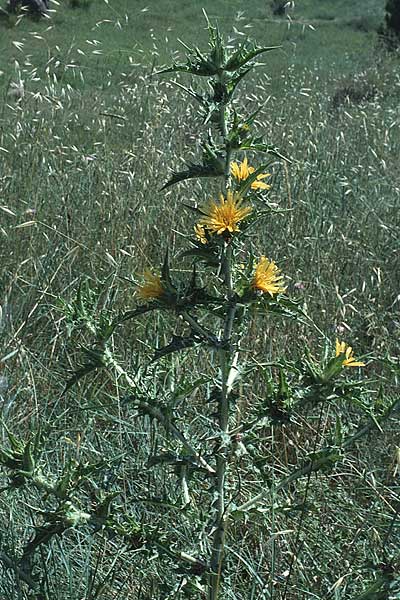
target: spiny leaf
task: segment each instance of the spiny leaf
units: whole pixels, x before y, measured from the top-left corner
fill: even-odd
[[[101,350],[97,350],[93,349],[83,348],[83,351],[89,359],[88,362],[74,372],[73,373],[72,377],[68,380],[62,393],[63,395],[74,385],[82,378],[92,372],[105,366],[104,356],[104,352]]]
[[[218,267],[220,261],[218,252],[211,248],[207,248],[205,245],[201,245],[201,246],[184,251],[179,254],[180,257],[187,257],[192,256],[197,258],[197,259],[205,262],[207,266],[214,267]]]
[[[167,67],[155,73],[155,75],[177,72],[182,72],[200,76],[212,76],[218,74],[218,66],[213,61],[211,57],[209,58],[200,52],[199,48],[190,48],[186,46],[188,53],[186,64],[182,63],[174,63],[169,67]]]
[[[252,125],[255,119],[262,109],[263,109],[266,102],[262,102],[259,107],[251,113],[250,114],[242,123],[249,126]]]
[[[22,455],[24,451],[24,445],[23,441],[18,438],[6,427],[4,423],[3,424],[3,425],[6,429],[10,444],[12,448],[14,454],[17,454]]]
[[[66,466],[65,471],[57,482],[56,488],[56,492],[59,498],[65,499],[67,497],[71,482],[73,473],[71,466],[71,460],[70,463]]]
[[[97,505],[95,513],[97,517],[101,519],[105,519],[109,517],[110,513],[111,505],[113,501],[120,493],[119,491],[115,491],[106,495]]]
[[[276,490],[284,489],[291,483],[313,472],[316,472],[321,470],[325,471],[331,469],[342,457],[339,449],[326,447],[315,453],[309,455],[309,460],[301,467],[292,472],[291,474],[279,482],[276,487]]]
[[[279,399],[284,400],[288,399],[289,395],[289,388],[284,370],[281,367],[279,370],[279,386],[278,393]]]
[[[250,128],[257,116],[263,108],[265,103],[263,103],[245,119],[240,119],[235,110],[233,113],[233,121],[231,129],[228,136],[229,145],[232,150],[238,150],[245,146],[245,144],[251,144],[257,142],[263,142],[262,137],[253,138],[250,134]]]
[[[196,91],[191,88],[189,88],[176,81],[172,81],[173,85],[174,85],[186,92],[189,95],[199,102],[201,105],[205,105],[207,103],[207,99],[202,96],[202,95],[197,93]]]
[[[271,154],[276,157],[286,161],[286,162],[291,163],[292,161],[288,158],[281,154],[279,150],[274,146],[263,143],[261,138],[256,138],[254,139],[247,139],[241,144],[239,149],[243,150],[256,151],[267,153]]]
[[[390,584],[393,577],[386,574],[381,576],[373,583],[362,593],[351,600],[389,600],[392,598],[397,598],[397,596],[391,596]]]
[[[180,172],[174,172],[171,178],[161,189],[165,189],[181,181],[194,178],[211,177],[224,176],[224,163],[222,155],[219,154],[218,151],[209,144],[204,144],[203,149],[203,164],[187,163],[187,169]]]
[[[247,74],[251,69],[251,67],[242,70],[239,72],[227,82],[227,88],[229,96],[229,100],[231,100],[237,87],[240,82]]]
[[[148,312],[155,310],[156,308],[153,303],[150,303],[137,308],[126,312],[119,316],[114,322],[115,326],[129,320],[137,317]]]
[[[16,469],[20,468],[20,459],[19,457],[15,457],[15,455],[4,449],[0,447],[0,463],[10,469]]]
[[[210,122],[212,122],[218,127],[219,131],[221,126],[220,124],[220,120],[219,105],[212,101],[207,101],[204,107],[204,111],[203,124],[205,125]]]
[[[212,177],[216,175],[213,172],[209,167],[192,163],[187,164],[187,169],[179,172],[173,171],[172,177],[166,183],[161,189],[162,190],[166,189],[171,186],[182,181],[195,178]]]
[[[68,380],[62,393],[62,396],[73,386],[81,379],[98,368],[98,365],[88,363],[78,369],[74,372],[72,377]]]
[[[264,314],[267,312],[283,316],[283,317],[300,319],[298,320],[303,323],[308,323],[308,321],[303,320],[304,313],[301,304],[301,300],[294,300],[280,294],[277,298],[272,298],[265,294],[260,299],[259,303],[255,305],[257,312]]]
[[[35,469],[36,462],[32,452],[31,443],[32,442],[28,441],[25,446],[23,458],[22,463],[22,470],[27,474],[33,474],[33,473]]]
[[[254,44],[250,44],[249,42],[246,42],[238,48],[229,58],[227,62],[225,63],[224,68],[225,71],[235,71],[243,66],[256,57],[264,53],[280,48],[280,46],[266,47],[259,47]]]
[[[189,455],[179,455],[175,453],[171,452],[164,452],[157,455],[153,455],[149,457],[147,464],[150,467],[160,464],[168,464],[178,466],[186,466],[191,467],[195,469],[202,469],[202,467],[198,465],[198,461],[193,457]]]
[[[206,12],[203,7],[203,14],[206,20],[209,37],[209,45],[211,49],[210,58],[213,63],[218,67],[222,67],[225,61],[225,49],[222,37],[217,24],[214,26],[212,26],[210,21]]]
[[[171,341],[168,345],[158,349],[155,352],[152,362],[154,362],[165,356],[175,352],[178,352],[188,348],[193,347],[197,343],[199,343],[199,339],[193,336],[189,336],[185,337],[173,335]]]
[[[252,183],[256,181],[258,176],[266,172],[265,171],[271,163],[269,162],[263,164],[259,167],[244,180],[241,183],[238,191],[241,196],[244,196],[251,187]]]

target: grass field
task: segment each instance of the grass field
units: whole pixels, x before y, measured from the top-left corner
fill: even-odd
[[[384,1],[298,0],[289,20],[274,16],[267,2],[214,1],[164,0],[96,0],[87,8],[71,8],[68,1],[53,5],[50,20],[0,16],[0,380],[2,446],[8,446],[7,428],[24,438],[43,428],[41,471],[56,479],[69,462],[106,461],[103,470],[87,477],[79,494],[81,511],[101,504],[100,494],[120,492],[115,501],[120,515],[129,514],[156,544],[145,543],[139,534],[129,538],[76,526],[39,549],[36,568],[42,575],[40,592],[34,593],[13,568],[47,511],[55,506],[44,491],[16,485],[10,491],[7,469],[0,470],[0,599],[51,600],[204,598],[184,583],[194,572],[182,570],[160,544],[194,553],[204,532],[192,526],[205,519],[206,486],[196,474],[189,482],[192,504],[182,504],[182,484],[175,471],[148,459],[179,447],[155,420],[139,414],[126,400],[122,380],[101,374],[83,381],[62,396],[69,373],[82,359],[77,347],[91,344],[89,335],[71,327],[60,300],[72,302],[83,279],[100,294],[99,306],[133,309],[135,285],[144,269],[160,264],[167,245],[178,274],[191,268],[178,257],[193,222],[181,203],[192,204],[212,192],[212,183],[188,182],[160,192],[171,171],[198,156],[202,123],[194,118],[196,107],[166,76],[153,73],[182,53],[178,40],[204,46],[207,40],[201,5],[227,36],[247,34],[262,44],[282,46],[263,60],[255,77],[244,81],[240,100],[249,112],[266,99],[255,125],[292,163],[273,162],[270,199],[283,213],[272,216],[251,240],[255,250],[271,252],[288,278],[288,294],[302,301],[306,313],[318,327],[309,329],[304,322],[257,322],[245,340],[246,353],[252,348],[261,362],[280,361],[284,354],[295,365],[307,344],[319,356],[337,336],[350,340],[358,356],[366,357],[370,407],[381,397],[393,402],[398,395],[399,359],[400,136],[399,129],[400,69],[398,55],[385,53],[378,45],[376,30],[383,18]],[[224,599],[327,600],[393,600],[399,598],[399,413],[358,442],[334,468],[290,487],[231,525]],[[148,386],[156,397],[161,391],[165,404],[176,402],[186,419],[186,432],[201,448],[212,419],[209,408],[204,409],[198,384],[211,376],[206,354],[184,352],[147,366],[155,348],[171,341],[172,318],[162,313],[129,323],[114,340],[116,352],[133,374],[149,370]],[[238,503],[291,472],[313,449],[313,439],[319,441],[319,409],[311,406],[290,425],[264,426],[237,459],[232,477],[240,490]],[[242,389],[243,411],[257,410],[266,392],[263,385],[247,380]],[[357,408],[339,402],[344,432],[353,433],[363,421]],[[322,419],[324,438],[333,439],[337,425],[333,404]],[[392,587],[378,590],[390,570]],[[361,594],[371,585],[379,585],[369,596]],[[176,79],[186,85],[184,74]]]
[[[139,1],[121,0],[107,4],[100,0],[91,4],[88,10],[71,9],[68,2],[52,5],[55,12],[51,20],[33,23],[25,19],[16,27],[11,27],[7,19],[2,19],[0,46],[5,82],[11,77],[14,61],[21,63],[24,55],[14,44],[28,44],[27,54],[32,57],[33,67],[45,69],[49,59],[62,58],[61,64],[75,63],[84,71],[86,85],[93,85],[100,71],[114,70],[116,79],[107,77],[105,82],[116,81],[120,72],[129,67],[130,61],[149,64],[148,55],[152,54],[157,62],[168,60],[178,49],[177,38],[203,45],[207,38],[206,29],[198,25],[202,7],[191,0],[164,0],[155,4]],[[341,73],[352,70],[366,59],[374,42],[375,29],[383,19],[383,1],[367,0],[352,5],[347,2],[318,2],[314,0],[301,0],[293,13],[293,24],[289,30],[285,20],[274,17],[268,3],[252,0],[245,5],[239,0],[227,4],[224,0],[203,4],[211,18],[215,18],[227,34],[232,34],[235,27],[239,32],[250,34],[262,44],[270,45],[283,44],[282,53],[271,58],[273,64],[279,71],[293,64],[312,68],[320,62],[327,68],[336,67]]]

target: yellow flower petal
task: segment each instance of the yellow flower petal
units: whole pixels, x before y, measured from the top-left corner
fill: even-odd
[[[232,162],[231,165],[231,172],[232,176],[236,179],[241,180],[241,172],[240,167],[237,162]]]
[[[250,187],[252,188],[250,189],[262,189],[267,190],[271,188],[271,185],[265,183],[261,181],[258,181],[258,177],[257,180],[252,183]]]
[[[255,170],[253,169],[248,167],[248,160],[246,156],[244,160],[241,164],[240,169],[241,178],[242,180],[247,178],[248,174],[250,174]]]
[[[255,171],[254,167],[248,165],[248,161],[247,156],[241,163],[231,162],[230,168],[232,176],[239,182],[245,180]],[[271,176],[271,173],[262,173],[257,175],[256,179],[251,185],[251,189],[263,189],[265,190],[270,189],[271,186],[261,181],[261,180]]]
[[[207,239],[205,231],[204,226],[200,225],[201,224],[196,224],[194,227],[194,229],[197,240],[203,244],[207,244]]]
[[[153,274],[151,271],[148,270],[143,273],[144,280],[144,284],[138,287],[137,290],[138,296],[142,299],[146,300],[151,299],[155,299],[159,298],[163,295],[165,291],[162,284],[160,277]]]
[[[253,289],[266,293],[268,293],[272,296],[275,294],[285,292],[286,288],[282,284],[283,278],[280,274],[280,270],[274,262],[269,260],[264,256],[261,257],[256,267],[251,285]]]
[[[208,204],[200,208],[204,216],[197,225],[196,227],[203,227],[212,234],[215,233],[219,235],[227,232],[230,234],[239,231],[238,224],[248,216],[252,212],[252,208],[249,204],[244,204],[243,199],[237,194],[233,194],[231,190],[227,190],[226,199],[221,193],[219,203],[211,199]]]
[[[352,347],[348,345],[344,342],[340,342],[337,338],[336,340],[336,356],[342,355],[346,356],[345,357],[342,362],[342,367],[364,367],[366,364],[360,361],[357,361],[353,355],[353,351]]]

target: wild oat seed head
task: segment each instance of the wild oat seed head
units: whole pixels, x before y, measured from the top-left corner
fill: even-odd
[[[336,338],[336,357],[344,353],[345,357],[342,363],[342,366],[347,367],[364,367],[365,363],[358,361],[354,358],[353,353],[352,347],[347,345],[345,342],[341,342]]]
[[[228,189],[226,198],[220,193],[220,202],[211,200],[200,209],[204,216],[197,225],[204,228],[211,233],[222,234],[226,232],[231,233],[240,231],[238,225],[243,220],[252,212],[252,208],[249,204],[244,204],[243,198],[239,195]]]
[[[248,178],[255,171],[254,167],[248,165],[248,161],[246,156],[243,162],[239,163],[235,162],[231,162],[231,173],[234,178],[239,182]],[[267,190],[271,188],[271,185],[265,183],[261,180],[271,176],[271,173],[262,173],[257,176],[255,181],[251,184],[251,189],[260,189]]]
[[[265,256],[261,256],[256,268],[252,281],[251,286],[254,290],[258,290],[265,293],[269,293],[272,297],[275,294],[286,292],[286,288],[282,285],[283,277],[280,273],[281,271],[273,261],[269,261]]]

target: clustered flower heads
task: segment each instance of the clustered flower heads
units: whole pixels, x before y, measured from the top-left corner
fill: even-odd
[[[253,207],[239,193],[228,189],[225,195],[221,193],[218,200],[211,199],[199,208],[203,216],[194,227],[194,232],[197,240],[205,246],[213,235],[220,236],[228,243],[234,234],[240,232],[239,224],[253,212]],[[254,273],[247,290],[272,296],[285,292],[284,279],[280,269],[273,261],[262,255],[255,266]],[[144,283],[137,288],[137,294],[141,300],[162,300],[166,295],[166,291],[160,277],[148,270],[143,273]],[[352,347],[336,339],[336,357],[343,356],[341,367],[364,367],[365,363],[355,360]],[[248,165],[247,157],[241,163],[233,162],[229,165],[231,174],[238,182],[246,180],[255,171],[254,167]],[[270,177],[270,173],[260,173],[250,187],[255,190],[268,190],[271,186],[261,180]]]
[[[366,364],[360,361],[357,361],[353,355],[353,351],[352,347],[348,345],[344,342],[340,342],[337,338],[336,340],[336,357],[341,356],[339,355],[344,355],[345,357],[342,362],[342,367],[364,367]]]
[[[239,224],[253,212],[253,207],[238,193],[228,189],[225,195],[221,193],[218,200],[211,199],[198,209],[203,215],[199,222],[194,226],[194,232],[197,239],[201,244],[207,244],[211,237],[215,235],[223,237],[226,242],[236,233],[240,232]],[[263,293],[267,293],[271,296],[283,292],[287,289],[282,285],[283,279],[279,269],[273,261],[269,261],[265,256],[261,256],[255,270],[253,278],[249,285],[251,290]],[[166,294],[161,278],[150,271],[143,273],[144,283],[138,287],[137,292],[140,299],[145,300],[154,300],[161,299]],[[230,166],[232,176],[239,181],[245,180],[255,171],[254,167],[250,166],[246,158],[240,163],[232,162]],[[267,173],[261,173],[251,185],[252,189],[268,190],[271,186],[262,181],[271,175]]]

